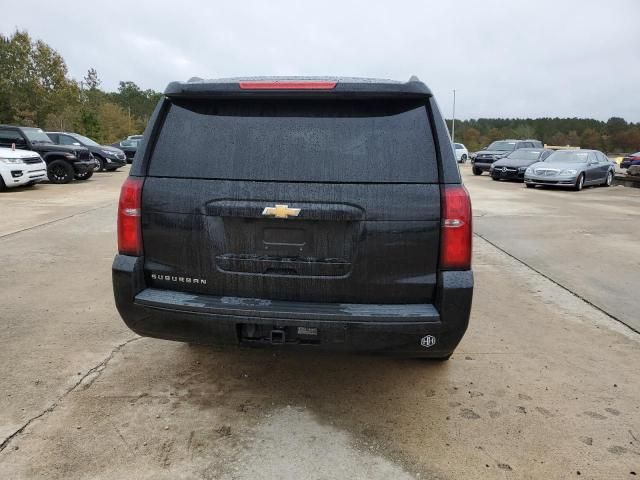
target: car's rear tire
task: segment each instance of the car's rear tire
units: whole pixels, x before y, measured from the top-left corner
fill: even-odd
[[[533,184],[525,184],[526,188],[535,188],[535,185]]]
[[[613,172],[609,171],[605,180],[605,183],[603,184],[605,187],[609,187],[612,185],[613,181],[613,176],[614,178]]]
[[[464,153],[461,157],[460,163],[466,163],[467,159],[467,155],[465,154]]]
[[[48,178],[51,183],[58,184],[64,184],[68,183],[72,181],[74,177],[74,173],[73,168],[70,164],[63,160],[54,160],[49,164],[47,168],[47,172]]]
[[[93,173],[94,175],[94,170],[90,170],[83,173],[75,174],[74,178],[77,180],[82,181],[87,180],[92,177]]]
[[[583,189],[584,185],[585,176],[584,173],[581,173],[578,177],[575,184],[573,188],[576,191],[580,191]]]
[[[481,169],[477,167],[473,167],[472,172],[473,174],[477,176],[482,175],[482,173],[483,173]]]

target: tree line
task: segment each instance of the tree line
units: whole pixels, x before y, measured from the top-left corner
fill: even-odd
[[[495,140],[510,138],[521,139],[537,139],[548,145],[564,146],[568,145],[577,147],[601,150],[608,152],[633,152],[640,151],[640,124],[629,123],[619,117],[612,117],[605,122],[592,119],[568,118],[508,119],[485,118],[459,121],[455,121],[455,140],[464,144],[471,151],[478,151]],[[447,120],[448,125],[451,131],[451,121]]]
[[[101,89],[101,82],[95,69],[89,68],[85,77],[80,81],[70,78],[66,64],[62,56],[42,40],[33,40],[26,31],[16,31],[11,36],[0,35],[0,122],[40,127],[47,130],[73,131],[90,137],[101,143],[111,143],[128,135],[142,132],[161,94],[151,89],[143,90],[132,81],[121,81],[116,92],[107,92]],[[477,151],[495,140],[507,138],[534,138],[551,145],[568,145],[597,149],[609,152],[634,152],[640,150],[640,124],[628,123],[622,118],[613,117],[605,122],[592,119],[565,118],[511,119],[486,118],[456,121],[456,141],[464,143],[470,151]],[[451,132],[451,120],[448,124]]]
[[[26,31],[16,31],[10,36],[0,35],[0,123],[6,123],[40,127],[46,130],[71,131],[85,135],[103,144],[111,143],[132,134],[142,133],[161,94],[151,89],[143,90],[132,81],[120,81],[117,92],[107,92],[101,89],[101,82],[95,69],[90,68],[84,78],[80,81],[70,78],[65,61],[59,53],[41,40],[33,40]]]

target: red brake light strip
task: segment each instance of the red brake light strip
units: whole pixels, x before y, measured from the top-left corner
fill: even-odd
[[[252,90],[327,90],[334,89],[337,83],[338,82],[324,81],[240,81],[239,85],[241,89]]]

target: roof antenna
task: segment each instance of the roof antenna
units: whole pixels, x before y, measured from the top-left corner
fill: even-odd
[[[409,82],[418,82],[420,81],[418,77],[416,75],[412,75],[409,80]]]

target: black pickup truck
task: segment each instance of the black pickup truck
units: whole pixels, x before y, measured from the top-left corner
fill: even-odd
[[[10,147],[14,144],[17,149],[36,151],[40,155],[47,165],[47,174],[50,182],[61,184],[68,183],[74,179],[79,180],[86,180],[92,176],[97,163],[88,149],[80,146],[63,145],[55,145],[41,128],[8,125],[0,125],[0,147]]]
[[[464,334],[469,320],[473,287],[471,264],[471,204],[461,179],[447,129],[431,91],[415,77],[406,82],[363,79],[283,79],[263,78],[170,83],[150,122],[121,193],[118,217],[118,253],[112,266],[116,306],[127,325],[141,335],[195,343],[364,352],[447,360]]]

